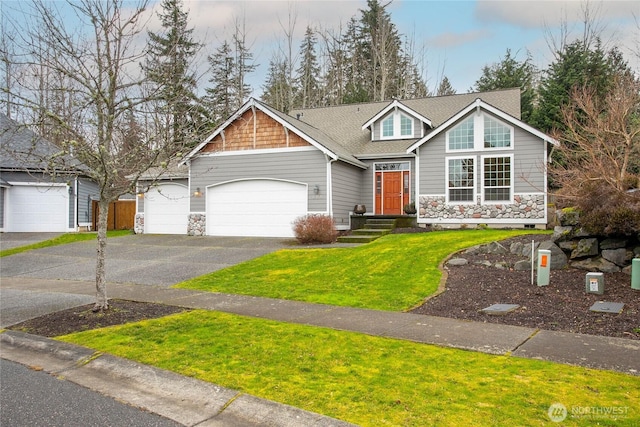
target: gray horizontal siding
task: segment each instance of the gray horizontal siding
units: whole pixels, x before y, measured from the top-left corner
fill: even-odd
[[[204,212],[206,208],[206,193],[205,189],[209,186],[224,182],[242,179],[263,178],[289,180],[308,184],[309,188],[308,211],[326,211],[327,179],[326,158],[321,152],[315,151],[298,151],[269,153],[198,157],[191,161],[191,190],[200,187],[203,193],[203,197],[191,197],[191,212]],[[313,189],[316,184],[320,190],[319,195],[313,195]]]
[[[361,183],[363,175],[362,169],[340,162],[334,162],[332,166],[333,207],[333,214],[334,220],[337,226],[348,225],[350,220],[349,214],[353,209],[354,205],[361,203],[360,195]]]
[[[481,156],[488,156],[513,155],[514,161],[514,193],[528,193],[545,192],[544,179],[544,141],[517,127],[514,130],[514,150],[492,150],[464,151],[445,153],[446,132],[442,132],[431,140],[421,146],[419,150],[420,164],[420,194],[425,195],[446,194],[445,162],[447,157],[461,157],[468,156],[476,159],[477,176],[476,183],[476,191],[481,192]]]
[[[0,187],[0,228],[4,228],[5,207],[5,187]]]

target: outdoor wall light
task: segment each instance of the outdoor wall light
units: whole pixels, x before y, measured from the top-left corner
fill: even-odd
[[[320,192],[320,188],[318,184],[316,184],[313,189],[313,193],[316,195],[318,195]]]
[[[202,193],[200,187],[197,187],[195,191],[193,193],[193,197],[202,197]]]

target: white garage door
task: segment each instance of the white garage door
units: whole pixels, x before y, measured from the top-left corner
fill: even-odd
[[[144,232],[148,234],[187,234],[189,207],[188,187],[176,184],[162,184],[155,188],[151,189],[145,194],[144,203]]]
[[[307,214],[307,186],[302,184],[285,181],[259,179],[232,182],[209,188],[207,192],[207,234],[221,236],[293,237],[292,223],[297,217]]]
[[[39,186],[13,186],[8,189],[7,194],[6,230],[13,232],[68,232],[69,198],[67,186]]]

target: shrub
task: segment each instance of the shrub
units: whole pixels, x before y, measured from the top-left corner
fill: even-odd
[[[296,239],[301,243],[331,243],[335,241],[338,235],[333,219],[329,215],[315,214],[311,214],[300,217],[295,220],[293,228]]]

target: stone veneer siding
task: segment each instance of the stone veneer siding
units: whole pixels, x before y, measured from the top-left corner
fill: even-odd
[[[462,220],[505,219],[544,219],[546,207],[544,201],[544,195],[535,195],[521,194],[514,197],[515,204],[487,204],[481,205],[479,199],[477,204],[447,204],[445,200],[445,196],[419,196],[419,218],[445,220],[449,219]]]
[[[206,233],[206,214],[189,214],[189,217],[187,231],[187,235],[192,236],[204,236]]]
[[[144,213],[136,213],[134,221],[134,233],[137,234],[143,234],[144,232]]]

